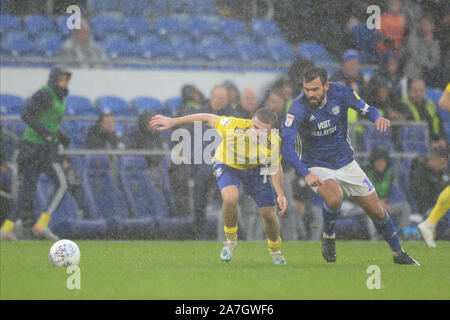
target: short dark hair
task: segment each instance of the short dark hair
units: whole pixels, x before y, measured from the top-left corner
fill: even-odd
[[[254,117],[258,118],[261,122],[268,124],[270,124],[272,128],[276,127],[278,123],[278,117],[276,113],[269,109],[265,107],[259,109],[255,112]]]
[[[325,68],[321,67],[313,66],[309,68],[305,71],[305,72],[302,80],[306,82],[310,82],[319,77],[322,84],[325,84],[328,80],[328,74]]]

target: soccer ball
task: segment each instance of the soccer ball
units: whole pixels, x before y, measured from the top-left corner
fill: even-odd
[[[66,239],[62,239],[54,243],[50,249],[49,256],[50,261],[53,266],[59,266],[66,267],[72,265],[78,265],[80,261],[81,254],[79,248],[75,242]]]

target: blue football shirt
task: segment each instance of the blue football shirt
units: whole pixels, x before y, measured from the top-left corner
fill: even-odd
[[[304,92],[298,96],[292,103],[288,113],[285,118],[282,125],[282,146],[281,151],[283,156],[297,172],[305,177],[309,172],[308,167],[323,167],[333,169],[340,169],[354,160],[354,151],[351,145],[348,130],[348,108],[352,108],[373,122],[381,116],[377,110],[363,101],[354,90],[342,84],[335,82],[330,82],[329,88],[326,94],[326,103],[320,107],[314,108],[309,106]]]

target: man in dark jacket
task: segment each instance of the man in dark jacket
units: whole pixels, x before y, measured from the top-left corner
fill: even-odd
[[[110,149],[123,148],[124,146],[120,138],[117,136],[115,126],[115,118],[113,114],[107,113],[101,113],[95,125],[89,129],[86,140],[86,149]]]
[[[66,106],[66,98],[68,94],[68,84],[72,74],[62,67],[58,66],[51,70],[47,84],[33,95],[22,111],[22,119],[27,125],[20,144],[20,151],[17,161],[19,170],[20,180],[18,195],[7,218],[1,228],[0,239],[17,240],[14,231],[15,223],[25,210],[32,210],[37,185],[41,173],[46,173],[56,185],[56,190],[49,202],[46,211],[42,213],[32,230],[36,237],[54,240],[59,239],[52,232],[48,226],[52,215],[56,210],[61,202],[67,189],[67,182],[58,155],[58,146],[60,142],[65,146],[70,145],[70,139],[59,129]]]
[[[447,148],[437,147],[432,148],[429,156],[420,156],[414,159],[411,164],[409,177],[410,185],[410,190],[418,208],[420,214],[426,217],[428,211],[433,208],[441,191],[449,184],[449,175],[447,166],[448,162],[448,152]]]

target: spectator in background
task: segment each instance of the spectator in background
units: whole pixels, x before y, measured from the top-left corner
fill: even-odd
[[[380,24],[381,24],[381,28],[378,33],[377,51],[380,56],[384,54],[385,51],[394,51],[399,58],[403,55],[404,37],[408,27],[406,15],[403,12],[402,4],[401,0],[390,0],[388,3],[388,12],[382,14]]]
[[[388,51],[383,54],[380,67],[377,70],[374,75],[370,80],[368,88],[373,88],[377,82],[379,84],[384,84],[388,89],[396,98],[400,99],[402,95],[402,87],[401,82],[403,75],[400,68],[400,60],[395,53],[391,51]],[[369,96],[374,93],[373,92],[369,92]]]
[[[438,146],[431,149],[430,155],[422,155],[414,159],[411,164],[409,173],[410,191],[414,199],[420,213],[425,218],[430,210],[433,208],[440,193],[449,184],[448,161],[448,148],[444,148]]]
[[[149,124],[152,117],[157,114],[154,112],[144,112],[138,116],[138,124],[136,128],[131,132],[127,148],[131,149],[162,150],[168,148],[167,143],[165,143],[158,132],[154,130],[150,129]],[[158,168],[159,167],[164,156],[162,155],[150,155],[145,157],[149,169]]]
[[[429,15],[425,15],[420,19],[419,29],[412,31],[408,39],[406,48],[408,54],[406,58],[405,69],[405,74],[408,79],[419,78],[417,77],[423,78],[428,86],[436,87],[440,85],[440,59],[441,59],[439,42],[436,38],[434,34],[436,26],[433,18]]]
[[[400,230],[408,226],[411,213],[411,208],[404,197],[400,192],[394,181],[394,173],[390,170],[391,162],[388,150],[382,146],[375,146],[370,153],[369,160],[363,164],[362,168],[369,178],[380,199],[380,203],[385,210],[389,212],[389,213],[396,223],[396,225]],[[372,225],[369,229],[372,240],[376,239],[376,228]]]
[[[375,81],[371,81],[371,90],[375,92],[374,94],[375,96],[371,98],[370,104],[376,107],[382,116],[392,121],[405,121],[406,119],[404,112],[401,107],[402,107],[400,96],[392,93],[385,82],[381,80],[377,80]],[[396,150],[400,151],[401,149],[399,142],[398,136],[401,129],[401,126],[391,124],[392,139],[392,143],[395,149]]]
[[[204,99],[204,97],[200,90],[199,90],[193,85],[188,84],[183,86],[181,92],[182,102],[177,112],[176,116],[179,117],[198,112],[201,110]]]
[[[359,55],[357,51],[351,49],[346,51],[342,59],[343,64],[342,68],[335,73],[331,78],[330,81],[339,82],[351,88],[359,95],[363,97],[367,92],[365,80],[360,71]],[[358,112],[350,108],[348,109],[348,121],[352,128],[352,132],[353,136],[352,139],[357,150],[363,150],[363,140],[364,126],[353,124],[359,120],[359,116]]]
[[[240,104],[237,106],[236,111],[239,115],[240,118],[251,119],[258,108],[258,97],[257,92],[254,88],[248,87],[243,90],[241,95],[240,98]]]
[[[181,163],[176,165],[172,164],[169,168],[169,178],[171,187],[178,216],[190,216],[192,207],[188,206],[191,196],[189,188],[189,175],[191,168],[191,164]],[[187,84],[182,87],[181,92],[182,102],[176,114],[176,117],[186,116],[187,115],[200,112],[204,102],[204,97],[202,93],[198,88],[191,84]],[[191,130],[191,134],[193,134],[193,126],[186,126],[185,129]],[[177,143],[173,142],[172,147]],[[183,156],[182,149],[180,156]]]
[[[279,90],[283,95],[285,102],[285,110],[287,113],[293,100],[295,98],[294,93],[294,87],[289,77],[288,76],[284,76],[277,80],[273,86],[274,90]]]
[[[168,145],[161,136],[159,132],[151,129],[149,125],[151,118],[158,113],[148,111],[140,114],[138,118],[138,125],[130,134],[127,148],[132,149],[159,150],[168,150]],[[147,163],[147,171],[152,183],[160,194],[162,198],[167,199],[164,190],[162,171],[161,165],[164,155],[149,155],[144,157]],[[166,204],[169,209],[170,207],[168,200]],[[176,210],[179,211],[177,206]]]
[[[285,99],[283,93],[280,89],[276,88],[269,88],[271,89],[267,90],[262,104],[260,108],[266,107],[270,110],[276,113],[278,117],[278,124],[274,127],[279,129],[281,127],[281,123],[284,119],[286,112],[285,103]]]
[[[123,143],[116,133],[115,122],[115,115],[108,113],[101,113],[95,125],[89,129],[86,140],[86,149],[123,149],[124,145]]]
[[[231,109],[235,110],[239,104],[240,102],[240,94],[239,90],[234,82],[230,80],[228,80],[223,83],[227,90],[227,94],[230,106]]]
[[[442,120],[439,115],[436,106],[433,101],[425,98],[426,89],[426,85],[423,79],[417,78],[409,81],[408,90],[408,94],[404,97],[402,110],[407,120],[420,121],[424,121],[428,123],[431,146],[437,146],[446,147],[445,130]]]
[[[95,42],[91,34],[90,28],[86,23],[82,23],[79,29],[75,29],[72,36],[64,42],[60,49],[58,56],[63,64],[73,67],[87,67],[92,68],[98,63],[105,63],[107,60],[104,52]],[[81,21],[86,21],[83,17]]]

